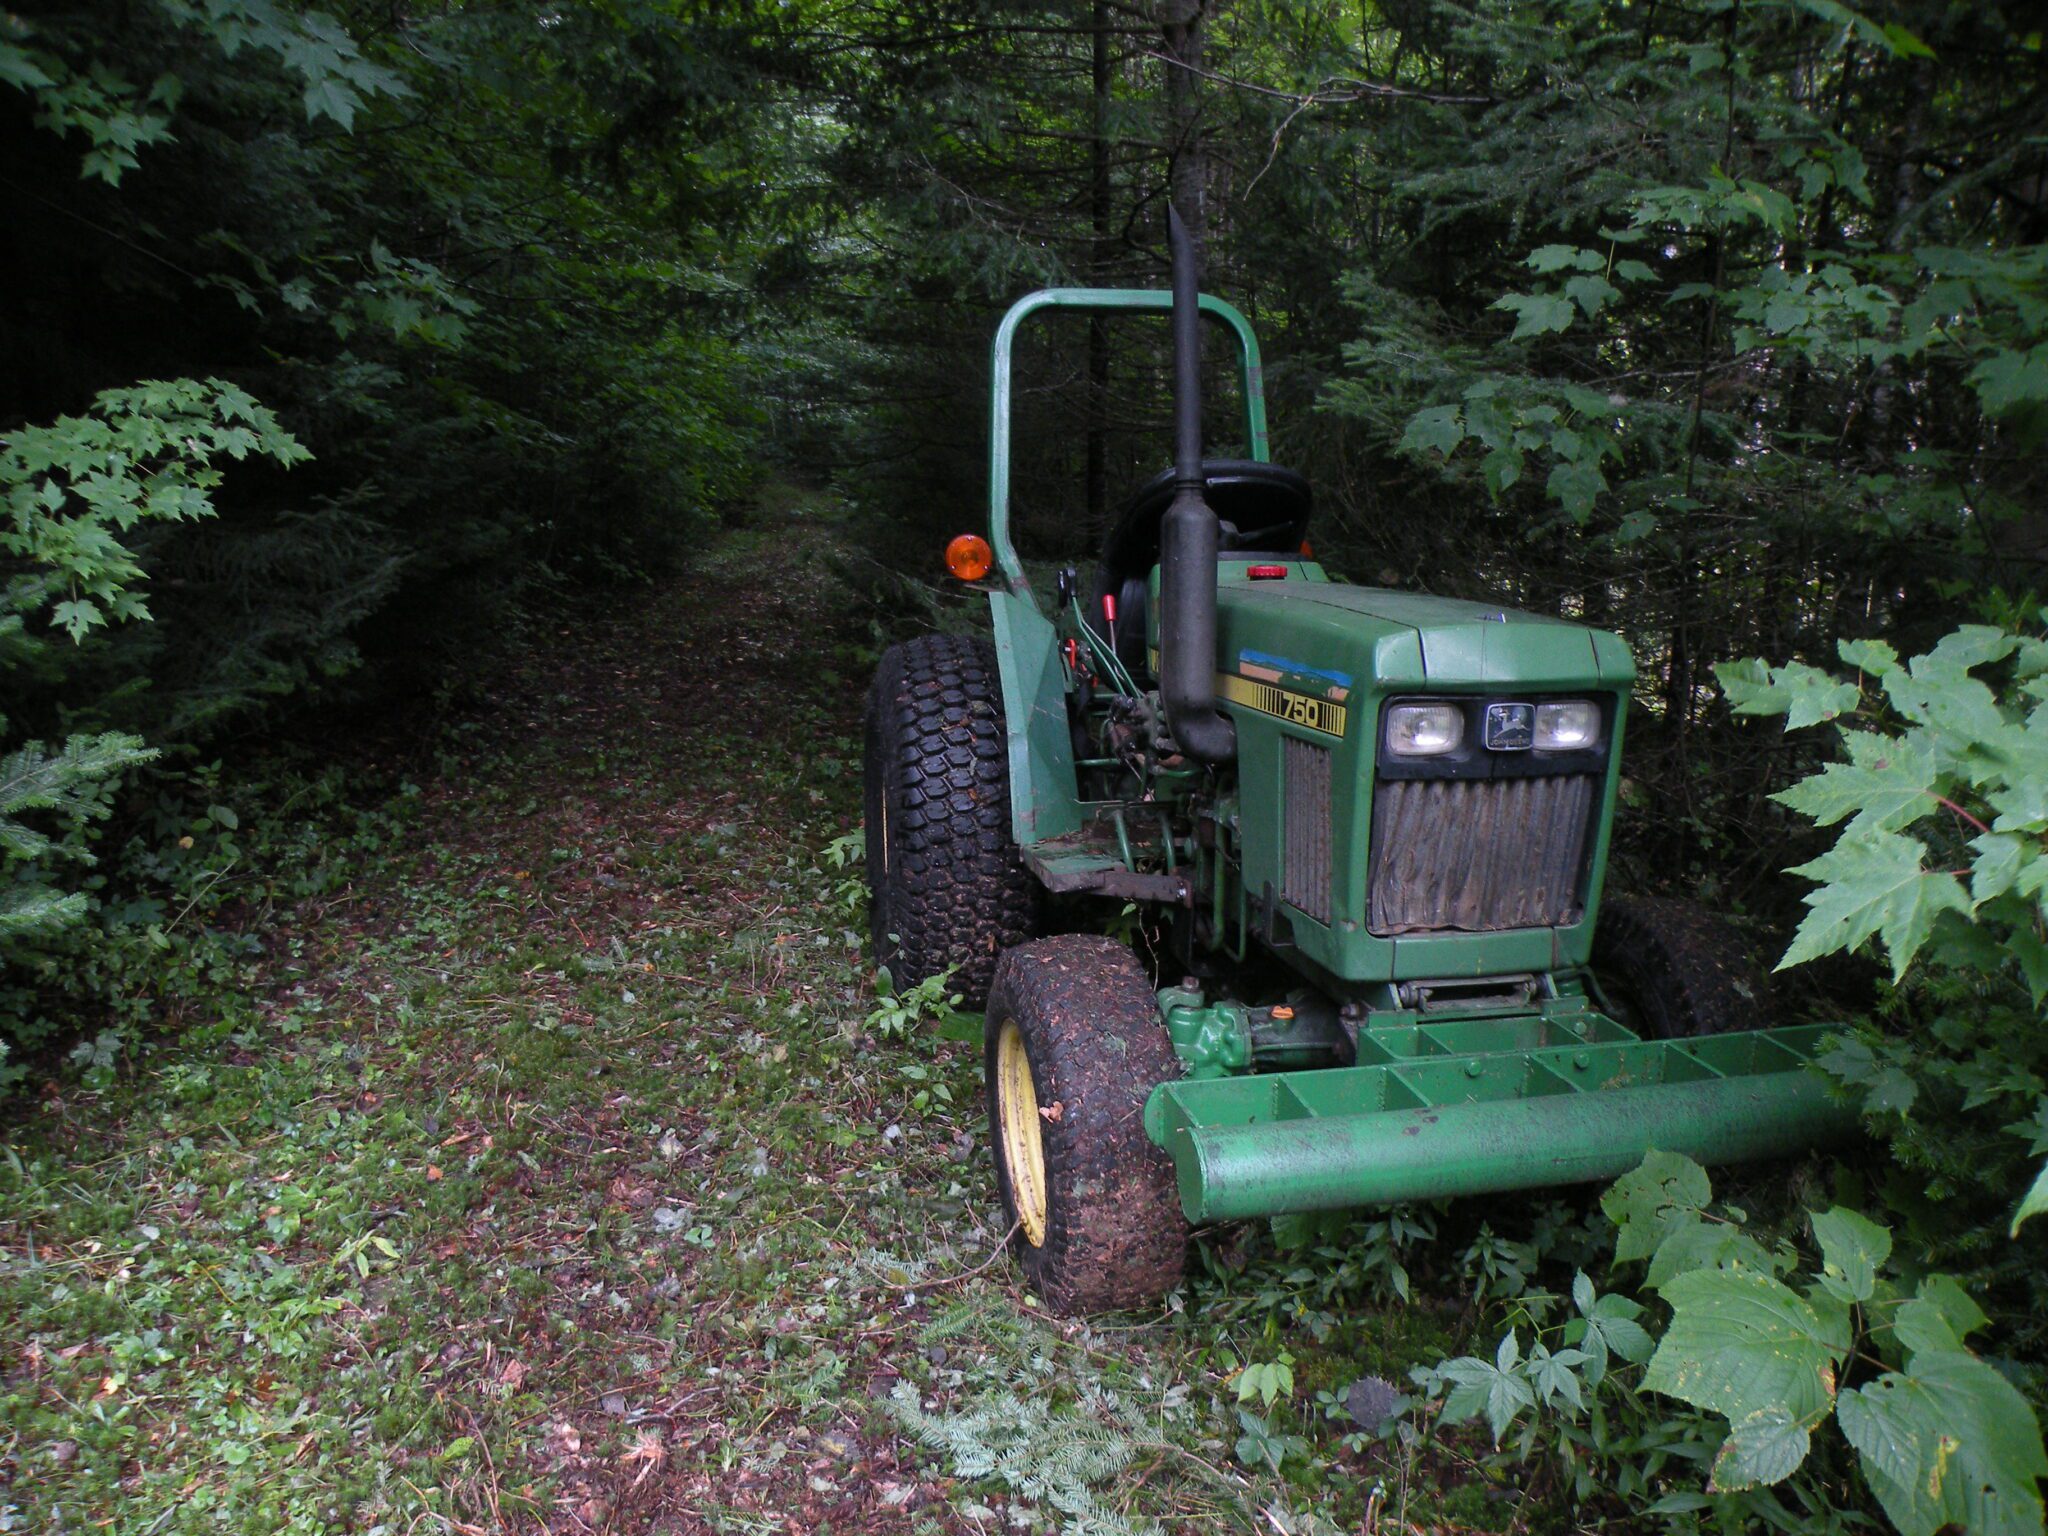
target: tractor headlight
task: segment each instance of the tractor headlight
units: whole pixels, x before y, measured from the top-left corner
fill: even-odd
[[[1386,714],[1386,748],[1391,755],[1406,758],[1438,756],[1456,750],[1462,741],[1464,726],[1463,712],[1455,706],[1447,704],[1408,704],[1391,707]]]
[[[1600,739],[1601,719],[1599,706],[1589,699],[1541,703],[1536,710],[1533,738],[1533,746],[1539,751],[1580,751],[1596,747]]]

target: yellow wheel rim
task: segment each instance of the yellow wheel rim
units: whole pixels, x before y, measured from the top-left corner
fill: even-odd
[[[1047,1187],[1041,1122],[1037,1097],[1022,1033],[1014,1020],[1005,1020],[999,1030],[996,1057],[996,1101],[999,1138],[1016,1216],[1029,1243],[1036,1248],[1044,1244],[1047,1222]]]

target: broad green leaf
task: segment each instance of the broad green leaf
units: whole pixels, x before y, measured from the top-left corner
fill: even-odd
[[[1973,906],[1979,907],[2010,890],[2018,879],[2025,864],[2038,862],[2041,856],[2027,841],[2014,834],[1989,832],[1971,839],[1969,846],[1977,852],[1971,870],[1971,890]]]
[[[1917,1297],[1902,1303],[1894,1314],[1892,1324],[1895,1339],[1906,1352],[1917,1353],[1929,1350],[1961,1350],[1964,1346],[1942,1309],[1932,1302]]]
[[[1572,323],[1575,311],[1572,301],[1560,295],[1515,293],[1503,296],[1491,307],[1512,311],[1517,315],[1517,323],[1510,340],[1519,340],[1531,336],[1566,330]]]
[[[1850,1340],[1790,1288],[1767,1274],[1741,1270],[1709,1270],[1681,1274],[1662,1288],[1674,1316],[1645,1373],[1643,1386],[1738,1421],[1766,1409],[1778,1409],[1803,1422],[1818,1422],[1834,1401],[1838,1367]]]
[[[1437,405],[1418,411],[1408,422],[1399,446],[1403,452],[1418,452],[1433,448],[1447,457],[1466,436],[1461,417],[1461,408],[1456,405]]]
[[[2016,1210],[2009,1228],[2009,1236],[2016,1237],[2021,1225],[2030,1218],[2048,1210],[2048,1165],[2044,1165],[2025,1194]]]
[[[1867,1301],[1872,1294],[1877,1270],[1891,1254],[1893,1240],[1889,1229],[1856,1212],[1838,1207],[1811,1216],[1811,1224],[1827,1271],[1846,1282],[1852,1300]]]
[[[1947,1528],[1972,1536],[2039,1536],[2044,1512],[2036,1480],[2048,1474],[2048,1463],[2032,1407],[1995,1369],[1966,1352],[1930,1350],[1914,1354],[1906,1372],[1892,1372],[1842,1395],[1837,1416],[1845,1436],[1861,1455],[1864,1475],[1902,1536],[1933,1536]]]
[[[1521,1373],[1519,1343],[1512,1330],[1501,1342],[1494,1362],[1471,1356],[1448,1361],[1437,1369],[1443,1379],[1453,1384],[1440,1415],[1446,1422],[1459,1423],[1483,1411],[1497,1443],[1521,1410],[1535,1406],[1535,1391]]]
[[[1607,480],[1595,462],[1561,462],[1553,466],[1546,481],[1546,490],[1577,522],[1584,523],[1589,516],[1596,498],[1608,488]]]
[[[1954,675],[2007,657],[2019,646],[2018,638],[2004,630],[1989,625],[1963,625],[1942,638],[1924,658],[1917,658],[1938,671]]]
[[[1773,1267],[1769,1253],[1737,1223],[1706,1221],[1696,1215],[1675,1222],[1657,1246],[1644,1280],[1646,1287],[1658,1290],[1670,1279],[1689,1270],[1742,1267],[1769,1273]]]
[[[1902,977],[1942,910],[1969,914],[1969,898],[1953,875],[1924,868],[1925,847],[1914,839],[1894,832],[1848,833],[1824,855],[1790,870],[1820,884],[1803,899],[1810,909],[1776,969],[1780,970],[1830,953],[1852,951],[1876,934],[1889,954],[1894,981]]]
[[[1584,1350],[1573,1347],[1561,1348],[1554,1352],[1541,1342],[1533,1343],[1525,1374],[1540,1401],[1547,1405],[1562,1402],[1574,1410],[1583,1409],[1584,1403],[1578,1370],[1588,1365],[1592,1357]]]
[[[1972,751],[1990,747],[2006,751],[2020,744],[2011,739],[2019,734],[2001,711],[1988,686],[1938,652],[1914,658],[1905,672],[1896,672],[1884,678],[1884,690],[1902,715],[1939,733],[1938,745],[1959,760]]]
[[[1733,712],[1749,714],[1782,714],[1787,706],[1783,699],[1773,696],[1769,665],[1759,658],[1745,658],[1715,665],[1713,670]]]
[[[1911,1108],[1918,1096],[1918,1088],[1911,1077],[1896,1066],[1880,1060],[1867,1042],[1849,1038],[1816,1058],[1816,1064],[1847,1086],[1864,1090],[1863,1113],[1895,1111],[1902,1113]]]
[[[1620,297],[1620,291],[1604,277],[1597,274],[1583,274],[1569,279],[1564,286],[1564,295],[1577,304],[1589,319],[1595,317],[1607,304]]]
[[[1840,659],[1846,664],[1880,679],[1899,668],[1900,663],[1895,650],[1883,641],[1871,640],[1840,641],[1837,648]]]
[[[1588,1321],[1597,1329],[1607,1346],[1620,1357],[1633,1363],[1643,1363],[1653,1354],[1655,1339],[1637,1320],[1645,1309],[1640,1304],[1621,1295],[1603,1295],[1598,1300]]]
[[[1568,1321],[1563,1331],[1564,1342],[1579,1352],[1585,1383],[1597,1387],[1606,1374],[1610,1354],[1636,1364],[1645,1361],[1654,1349],[1654,1339],[1637,1321],[1645,1308],[1623,1295],[1597,1295],[1590,1279],[1582,1272],[1575,1277],[1572,1294],[1575,1307],[1581,1315]]]
[[[1808,1426],[1781,1407],[1771,1405],[1734,1422],[1713,1464],[1709,1487],[1717,1492],[1733,1492],[1761,1485],[1774,1485],[1793,1473],[1804,1460],[1811,1444]]]
[[[1734,712],[1746,714],[1786,714],[1788,731],[1820,723],[1856,709],[1861,700],[1860,688],[1799,661],[1773,667],[1754,659],[1733,663],[1717,664],[1714,671]]]
[[[330,75],[310,80],[304,88],[303,102],[308,121],[317,121],[323,117],[331,119],[345,131],[352,131],[354,117],[362,96],[344,80]]]
[[[1956,1337],[1963,1339],[1989,1324],[1989,1318],[1956,1280],[1946,1274],[1934,1274],[1925,1278],[1917,1289],[1915,1298],[1937,1308]]]
[[[1831,763],[1820,771],[1771,797],[1825,828],[1851,816],[1850,829],[1891,830],[1907,824],[1935,806],[1930,794],[1940,772],[1933,755],[1917,736],[1892,737],[1871,732],[1857,731],[1843,733],[1843,745],[1850,761]]]
[[[1519,480],[1525,457],[1520,449],[1504,445],[1489,452],[1481,461],[1481,474],[1490,494],[1496,497],[1504,490]]]
[[[2041,343],[2023,352],[2012,348],[1999,348],[1970,372],[1966,380],[1975,390],[1986,412],[1996,417],[2048,403],[2048,343]]]
[[[89,630],[104,623],[105,619],[101,608],[89,599],[72,599],[56,604],[51,613],[52,623],[66,631],[74,643],[79,642]]]
[[[1535,272],[1546,274],[1567,270],[1592,273],[1601,271],[1606,262],[1598,251],[1561,244],[1550,244],[1539,248],[1529,254],[1525,264]]]
[[[30,53],[11,43],[0,42],[0,82],[28,90],[36,90],[55,86],[56,82],[43,70]]]
[[[1621,1177],[1601,1196],[1602,1211],[1616,1224],[1616,1261],[1623,1262],[1650,1257],[1674,1226],[1696,1215],[1711,1200],[1711,1183],[1704,1169],[1683,1155],[1652,1150],[1637,1167]]]

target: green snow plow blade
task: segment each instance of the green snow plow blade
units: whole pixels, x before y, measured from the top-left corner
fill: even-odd
[[[1809,1065],[1827,1026],[1808,1026],[1671,1041],[1637,1041],[1604,1019],[1593,1039],[1454,1055],[1446,1050],[1462,1031],[1459,1025],[1362,1032],[1359,1066],[1162,1083],[1146,1102],[1146,1130],[1174,1159],[1182,1208],[1195,1223],[1513,1190],[1617,1177],[1654,1149],[1679,1152],[1706,1164],[1789,1156],[1856,1131],[1855,1108],[1835,1102],[1827,1080]],[[1532,1038],[1554,1039],[1554,1028],[1529,1019]]]

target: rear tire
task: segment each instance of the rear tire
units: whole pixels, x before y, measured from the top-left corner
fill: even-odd
[[[875,960],[901,991],[957,965],[950,984],[971,1010],[982,1006],[1001,949],[1031,938],[1038,920],[1038,889],[1012,839],[1007,736],[995,655],[987,641],[934,634],[889,649],[881,660],[868,699],[865,736],[866,857],[870,896],[870,936]]]
[[[1677,1039],[1768,1027],[1773,1023],[1769,994],[1745,944],[1725,920],[1691,903],[1660,898],[1614,897],[1604,902],[1599,912],[1591,959],[1597,985],[1619,1021],[1649,1039]]]
[[[1173,1290],[1183,1279],[1188,1228],[1180,1207],[1172,1162],[1145,1134],[1142,1108],[1154,1086],[1182,1074],[1149,979],[1132,951],[1108,938],[1074,933],[1048,938],[1006,952],[997,968],[985,1016],[985,1058],[991,1144],[1005,1218],[1016,1226],[1010,1245],[1030,1285],[1056,1314],[1075,1315],[1147,1306]]]

